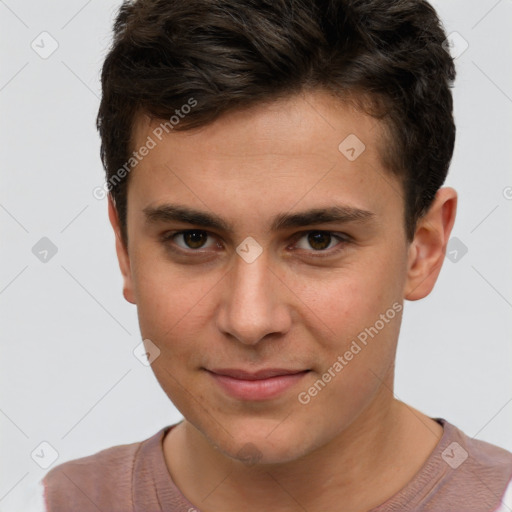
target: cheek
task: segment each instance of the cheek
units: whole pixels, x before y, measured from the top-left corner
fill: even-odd
[[[312,430],[323,430],[326,437],[332,437],[345,428],[364,410],[371,404],[379,389],[384,392],[393,385],[390,379],[392,366],[395,359],[396,345],[401,317],[401,305],[397,301],[394,306],[384,310],[384,321],[379,315],[371,321],[361,317],[353,318],[344,314],[345,323],[339,315],[338,332],[343,334],[323,341],[321,364],[315,373],[303,388],[299,390],[298,400],[304,409],[303,414],[305,421],[312,423]],[[330,421],[325,423],[326,414]]]
[[[179,410],[191,417],[196,414],[194,404],[203,402],[204,396],[203,382],[198,377],[197,367],[203,366],[203,359],[205,351],[204,340],[208,340],[205,331],[211,323],[212,307],[211,299],[215,285],[220,278],[211,276],[202,278],[191,277],[168,263],[144,261],[139,260],[134,273],[136,288],[137,311],[141,334],[145,339],[149,339],[160,349],[160,354],[152,363],[152,370],[160,385],[169,398]],[[195,401],[190,402],[190,390],[193,390]]]
[[[307,323],[309,328],[314,331],[318,340],[328,340],[339,348],[362,330],[372,325],[396,302],[401,300],[401,288],[403,280],[400,269],[392,258],[386,259],[381,255],[380,261],[374,263],[357,261],[343,267],[326,272],[318,272],[314,274],[296,274],[287,276],[289,287],[293,292],[301,309],[299,313],[302,322]]]
[[[327,404],[330,400],[344,404],[343,411],[356,411],[373,395],[394,359],[401,320],[402,302],[400,291],[402,279],[397,259],[390,256],[387,260],[381,252],[381,257],[374,265],[361,261],[341,269],[334,270],[321,279],[305,279],[298,275],[293,285],[302,306],[299,316],[314,339],[317,350],[318,374],[315,379],[322,378],[323,372],[328,372],[324,381],[317,383],[316,389],[304,390],[317,404]]]
[[[179,349],[181,345],[189,346],[188,339],[193,336],[193,330],[198,331],[207,321],[209,312],[212,308],[211,299],[216,285],[223,276],[217,273],[205,272],[203,276],[191,275],[190,269],[183,269],[166,261],[161,257],[146,258],[141,254],[136,254],[132,268],[133,282],[141,333],[144,337],[154,340],[158,344]]]

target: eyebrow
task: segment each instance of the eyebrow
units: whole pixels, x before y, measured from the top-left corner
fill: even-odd
[[[293,228],[304,227],[324,223],[333,223],[364,222],[375,217],[374,212],[344,205],[336,205],[325,208],[315,208],[295,213],[282,213],[275,216],[271,223],[271,230],[276,231]],[[170,204],[164,204],[154,207],[147,207],[143,209],[147,224],[165,223],[175,221],[227,232],[233,232],[233,226],[221,217],[212,213],[191,208],[186,206]]]

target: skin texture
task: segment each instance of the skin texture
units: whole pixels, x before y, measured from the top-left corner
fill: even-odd
[[[409,244],[405,238],[403,191],[399,181],[382,165],[379,155],[386,141],[379,122],[319,90],[228,114],[204,128],[167,134],[131,172],[128,190],[128,248],[121,241],[115,206],[109,202],[109,215],[114,230],[126,301],[136,304],[142,337],[151,340],[161,351],[151,366],[161,386],[186,419],[164,439],[164,453],[169,471],[182,493],[201,510],[334,510],[367,510],[380,504],[402,488],[420,468],[442,435],[442,426],[393,397],[394,363],[402,310],[387,323],[306,405],[297,400],[298,394],[308,390],[349,349],[354,339],[395,305],[402,306],[404,299],[419,300],[431,292],[440,271],[456,212],[457,194],[452,188],[441,188],[429,212],[419,222],[414,240]],[[241,400],[227,395],[205,369],[239,368],[251,371],[274,367],[309,371],[299,382],[275,398],[261,401]],[[269,226],[276,215],[336,205],[348,205],[374,213],[365,221],[324,223],[272,231]],[[232,225],[233,231],[210,229],[178,221],[148,223],[142,210],[167,203],[177,204],[216,214]],[[133,147],[140,147],[160,122],[140,115],[134,126]],[[356,160],[350,162],[337,147],[350,134],[355,134],[367,147]],[[250,235],[263,248],[260,257],[248,264],[235,250]],[[186,229],[208,231],[203,247],[191,248],[182,234],[164,241],[162,236]],[[309,243],[308,234],[319,230],[350,237],[348,242],[321,239],[321,249]]]

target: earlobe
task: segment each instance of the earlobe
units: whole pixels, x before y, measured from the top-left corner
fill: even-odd
[[[131,268],[128,251],[122,240],[120,224],[118,214],[112,195],[108,193],[108,211],[109,219],[115,234],[116,242],[116,252],[123,279],[123,295],[125,299],[132,304],[136,304],[135,297],[133,291],[133,284],[131,272]]]
[[[404,298],[408,300],[418,300],[428,295],[432,290],[439,275],[444,260],[447,244],[455,221],[457,202],[457,192],[450,186],[439,189],[429,211],[419,220],[414,239],[409,246],[409,253],[407,277],[404,292]]]

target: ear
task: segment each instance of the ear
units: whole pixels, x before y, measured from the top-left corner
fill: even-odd
[[[127,248],[122,241],[119,219],[116,207],[112,195],[108,193],[108,213],[110,221],[116,237],[116,251],[119,264],[123,279],[123,295],[126,300],[132,304],[136,304],[135,298],[134,296],[130,262]]]
[[[428,211],[418,222],[414,238],[409,247],[408,256],[408,268],[404,294],[406,300],[418,300],[425,297],[431,292],[438,277],[444,260],[447,244],[455,221],[457,202],[457,193],[452,187],[444,187],[439,189],[431,206]]]

